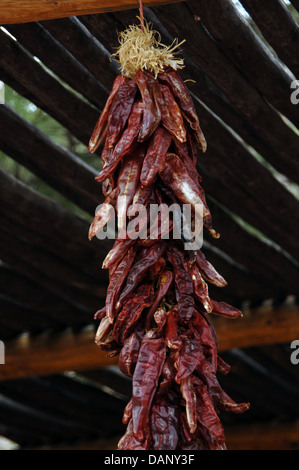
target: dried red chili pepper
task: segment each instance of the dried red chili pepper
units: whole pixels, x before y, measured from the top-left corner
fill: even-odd
[[[107,317],[112,324],[115,317],[115,306],[124,283],[132,265],[133,264],[136,252],[136,247],[131,247],[120,262],[116,267],[112,274],[110,278],[109,285],[107,289],[106,300],[106,307],[105,309]]]
[[[118,75],[115,80],[107,101],[101,114],[97,122],[94,130],[90,139],[88,148],[90,153],[94,153],[98,149],[105,139],[108,126],[108,122],[109,114],[113,101],[117,93],[121,87],[125,85],[131,81],[127,77],[120,75]]]
[[[160,82],[165,83],[170,86],[171,90],[173,94],[177,100],[183,114],[183,115],[190,125],[190,127],[194,130],[194,134],[198,145],[204,153],[207,148],[207,144],[204,136],[202,132],[196,111],[194,104],[188,89],[186,85],[179,75],[177,71],[169,67],[163,72],[159,73],[158,78]]]
[[[180,143],[186,142],[187,135],[182,114],[178,105],[176,102],[172,93],[168,87],[160,84],[159,86],[160,94],[158,94],[157,98],[160,104],[161,110],[161,117],[163,125],[167,131],[177,139]]]
[[[132,413],[133,425],[133,432],[135,437],[141,441],[144,439],[144,429],[149,422],[150,417],[149,414],[153,398],[158,385],[158,381],[162,371],[166,356],[166,346],[163,337],[157,337],[155,330],[150,330],[143,338],[139,354],[138,361],[136,365],[133,377]]]
[[[127,279],[126,284],[121,294],[118,302],[116,307],[118,311],[124,302],[135,288],[138,284],[138,283],[142,281],[146,274],[149,268],[153,266],[161,256],[164,252],[165,246],[164,244],[158,243],[147,249],[147,254],[140,261],[135,263],[131,269],[128,275]]]
[[[135,75],[134,79],[138,87],[142,97],[143,111],[143,120],[139,130],[138,139],[139,142],[143,142],[151,136],[157,128],[161,120],[161,114],[159,109],[156,104],[152,94],[151,95],[150,88],[153,86],[152,81],[155,77],[150,78],[148,74],[144,70],[139,69]]]
[[[134,150],[137,143],[137,138],[139,126],[143,110],[142,104],[138,102],[135,102],[132,108],[130,116],[128,121],[128,125],[122,136],[115,147],[112,155],[109,162],[102,170],[96,178],[97,182],[101,182],[108,178],[110,174],[114,172],[114,171],[121,159],[128,155]]]
[[[143,162],[140,178],[141,185],[144,187],[152,185],[153,182],[160,168],[164,167],[165,158],[171,143],[172,139],[170,135],[167,131],[162,128],[158,128],[152,137],[148,147],[146,155]]]
[[[122,85],[118,90],[115,96],[109,112],[108,125],[106,141],[108,148],[113,148],[118,141],[122,134],[130,114],[134,101],[137,90],[136,84],[130,80]]]

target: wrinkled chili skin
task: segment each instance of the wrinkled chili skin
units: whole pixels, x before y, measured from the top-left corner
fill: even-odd
[[[138,262],[134,264],[130,271],[128,275],[126,284],[121,294],[117,306],[118,311],[124,301],[128,296],[135,288],[138,284],[144,278],[146,274],[148,269],[153,266],[162,255],[165,249],[165,244],[157,243],[149,248],[145,257]]]
[[[109,113],[107,135],[106,142],[109,148],[113,148],[118,141],[124,129],[130,114],[134,101],[137,90],[136,84],[131,80],[121,86],[115,96]]]
[[[180,143],[186,142],[187,138],[187,135],[182,114],[179,107],[176,102],[172,93],[168,87],[160,84],[159,89],[159,93],[157,93],[157,99],[160,103],[161,111],[161,117],[163,125],[168,132],[177,139]]]
[[[121,75],[118,75],[115,80],[107,101],[101,114],[97,122],[89,142],[88,148],[90,153],[94,153],[99,147],[103,141],[103,134],[106,127],[107,132],[109,114],[113,101],[116,95],[121,87],[129,83],[130,80],[126,77]]]
[[[158,78],[159,82],[165,83],[169,86],[179,105],[183,114],[183,115],[190,125],[190,127],[194,130],[194,134],[196,138],[198,146],[205,152],[207,148],[207,144],[201,129],[195,107],[192,99],[188,89],[186,85],[179,75],[178,72],[171,68],[167,68],[164,72],[159,73]]]
[[[128,273],[134,261],[136,251],[136,247],[130,247],[128,251],[124,257],[116,267],[110,279],[109,284],[107,291],[106,298],[106,314],[111,324],[114,320],[115,316],[115,311],[114,311],[117,300]]]
[[[122,136],[115,147],[112,155],[108,164],[106,165],[95,179],[99,182],[103,181],[107,178],[113,173],[121,159],[128,155],[134,151],[137,143],[137,138],[139,126],[143,112],[143,108],[141,103],[135,102],[132,108],[130,116],[128,121],[128,125]]]
[[[138,142],[143,142],[147,139],[154,133],[158,126],[161,120],[161,112],[157,105],[151,92],[151,88],[155,85],[153,83],[154,77],[150,74],[143,70],[139,69],[136,73],[134,77],[135,82],[136,82],[142,97],[143,109],[143,120],[140,126],[138,137]]]
[[[136,365],[133,377],[133,391],[132,400],[133,408],[132,412],[133,426],[133,432],[135,437],[142,441],[144,438],[144,428],[149,422],[149,413],[154,395],[157,388],[159,378],[162,371],[166,356],[166,347],[163,337],[155,338],[148,334],[143,338],[139,354],[138,361]]]
[[[161,127],[157,129],[152,137],[148,147],[146,155],[143,162],[140,178],[141,186],[143,187],[151,186],[160,168],[164,166],[166,155],[170,146],[172,139],[169,133]]]

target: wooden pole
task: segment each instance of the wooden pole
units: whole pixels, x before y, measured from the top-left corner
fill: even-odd
[[[47,375],[59,373],[66,371],[89,370],[117,364],[117,357],[110,358],[94,344],[95,331],[92,327],[77,334],[70,331],[59,333],[46,333],[34,338],[23,337],[9,342],[5,345],[5,364],[0,366],[0,380],[7,380],[40,375]],[[230,320],[212,316],[212,320],[217,332],[220,352],[235,348],[240,348],[279,343],[288,343],[299,337],[299,307],[286,307],[274,309],[269,307],[265,307],[243,313],[244,317],[237,320]]]
[[[58,0],[54,2],[49,0],[0,0],[0,24],[23,23],[74,16],[109,12],[114,11],[138,8],[139,4],[138,0],[63,0]],[[171,3],[175,3],[181,0],[153,0],[149,1],[145,0],[143,2],[144,6],[150,6]]]

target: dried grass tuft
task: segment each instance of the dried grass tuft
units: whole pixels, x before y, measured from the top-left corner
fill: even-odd
[[[160,34],[156,31],[152,30],[149,23],[145,22],[143,31],[140,25],[132,25],[127,29],[119,34],[119,41],[120,45],[115,54],[111,55],[121,64],[121,73],[131,78],[133,78],[138,69],[151,71],[157,77],[158,73],[166,66],[170,66],[177,69],[183,68],[184,64],[184,60],[174,57],[180,52],[176,50],[186,41],[179,42],[176,40],[169,46],[162,44]]]

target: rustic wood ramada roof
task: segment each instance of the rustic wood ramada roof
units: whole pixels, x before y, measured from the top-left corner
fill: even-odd
[[[232,365],[232,373],[220,380],[235,401],[251,401],[251,409],[243,415],[222,417],[230,449],[280,449],[299,448],[299,366],[291,363],[291,341],[299,339],[299,242],[299,189],[299,107],[291,99],[293,82],[299,77],[299,3],[272,0],[270,10],[259,0],[190,0],[185,2],[146,2],[145,16],[160,33],[163,43],[186,39],[182,47],[185,66],[181,73],[191,91],[208,144],[208,152],[198,160],[198,165],[216,228],[221,234],[220,240],[205,239],[204,250],[210,260],[229,283],[225,289],[210,289],[213,296],[243,309],[244,319],[232,321],[213,318],[223,358]],[[96,324],[92,315],[104,305],[107,273],[101,270],[101,263],[112,244],[111,240],[88,242],[88,220],[34,190],[0,168],[1,205],[0,248],[0,338],[6,345],[6,365],[0,365],[0,434],[23,448],[113,448],[123,430],[121,422],[122,412],[130,393],[130,382],[117,371],[115,358],[108,358],[93,343]],[[113,12],[98,13],[92,1],[94,14],[86,15],[76,9],[77,16],[29,22],[44,17],[25,16],[14,23],[7,6],[18,2],[0,2],[0,79],[60,123],[77,139],[86,145],[118,71],[118,64],[109,58],[117,45],[117,32],[136,21],[138,9],[129,9],[139,2],[109,2]],[[0,149],[91,217],[102,199],[100,186],[95,180],[97,171],[69,150],[60,146],[6,104],[0,106]],[[247,12],[240,12],[241,3]],[[54,18],[66,15],[60,12]]]

